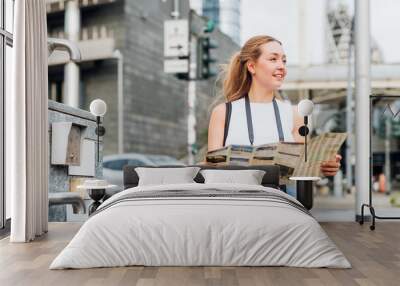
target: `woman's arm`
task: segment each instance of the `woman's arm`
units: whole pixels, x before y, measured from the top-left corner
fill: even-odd
[[[209,125],[208,134],[208,151],[211,151],[223,147],[224,132],[225,122],[225,118],[226,108],[225,103],[221,103],[214,108],[211,114]]]
[[[331,161],[326,161],[321,163],[321,169],[322,173],[326,176],[335,176],[341,166],[340,161],[342,159],[341,155],[336,154],[335,157],[335,159]]]

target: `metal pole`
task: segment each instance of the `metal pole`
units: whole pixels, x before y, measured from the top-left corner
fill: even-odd
[[[190,34],[190,45],[189,70],[188,93],[188,119],[187,123],[188,133],[188,165],[194,164],[194,160],[193,147],[196,141],[196,129],[195,131],[196,123],[195,109],[196,99],[196,73],[197,65],[196,61],[197,56],[196,37]]]
[[[355,170],[356,192],[356,219],[358,222],[361,218],[361,208],[362,204],[367,203],[368,199],[369,189],[371,185],[371,178],[370,165],[371,161],[370,154],[370,112],[369,97],[371,93],[370,80],[370,30],[369,7],[369,0],[359,1],[355,0],[355,92],[355,101],[356,127],[355,131],[356,151],[356,166]]]
[[[336,175],[335,175],[333,179],[334,181],[334,197],[339,198],[343,197],[343,189],[342,185],[343,179],[343,175],[342,170],[339,170]]]
[[[353,186],[353,172],[352,168],[353,164],[353,107],[353,90],[352,86],[353,82],[353,68],[351,59],[352,59],[353,32],[354,24],[354,18],[352,21],[350,32],[350,37],[348,49],[348,67],[347,82],[346,105],[346,128],[348,136],[346,142],[346,170],[347,190],[351,191]]]
[[[298,27],[298,35],[299,47],[298,51],[299,59],[299,67],[305,69],[309,65],[308,54],[308,37],[307,32],[308,30],[306,26],[307,24],[307,12],[309,7],[308,3],[309,2],[304,0],[300,0],[298,6],[298,20],[299,18]],[[305,96],[301,98],[306,98]],[[306,92],[304,91],[302,90],[302,92]]]
[[[308,117],[306,116],[305,115],[304,120],[305,126],[304,124],[305,130],[305,139],[304,143],[305,149],[305,162],[307,162],[307,141],[308,129],[307,125],[308,121]]]
[[[118,101],[118,153],[121,154],[124,152],[124,132],[123,128],[124,108],[123,87],[123,57],[122,53],[118,50],[114,50],[114,57],[117,59],[118,63],[118,81],[117,85]]]
[[[174,19],[179,19],[180,15],[179,8],[180,0],[174,0],[173,12],[172,10],[171,15]]]
[[[99,149],[100,142],[99,133],[100,135],[99,131],[100,121],[100,116],[97,116],[96,119],[97,127],[96,127],[97,143],[97,161],[98,165],[100,161],[99,160],[99,156],[100,158],[99,154],[100,150]]]
[[[68,105],[74,107],[79,108],[79,67],[76,63],[69,61],[71,62],[66,63],[64,69],[64,95],[63,102]],[[68,40],[72,41],[76,43],[79,41],[79,35],[81,27],[81,17],[80,13],[78,0],[70,0],[66,2],[65,13],[65,34]]]
[[[386,134],[385,139],[385,166],[384,170],[385,180],[385,191],[386,193],[390,193],[392,188],[391,185],[391,168],[390,170],[391,162],[390,158],[391,142],[391,133],[392,125],[391,118],[390,116],[386,116],[385,123]]]
[[[72,107],[79,108],[79,87],[80,75],[79,66],[75,63],[71,61],[65,64],[64,71],[64,94],[63,103]],[[66,2],[65,15],[65,33],[67,39],[76,43],[79,41],[80,30],[81,28],[80,14],[80,10],[78,0],[70,0]]]

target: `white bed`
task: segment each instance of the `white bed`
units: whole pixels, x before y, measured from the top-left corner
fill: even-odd
[[[72,240],[50,265],[50,269],[105,267],[136,265],[157,266],[278,266],[350,268],[350,263],[327,235],[315,219],[295,199],[276,189],[253,185],[223,184],[206,184],[192,183],[184,184],[145,186],[130,188],[112,197],[102,204],[98,210],[81,228]],[[192,193],[201,194],[193,197]]]

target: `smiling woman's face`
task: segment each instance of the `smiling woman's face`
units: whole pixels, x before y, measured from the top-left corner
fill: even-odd
[[[257,61],[248,63],[248,69],[252,75],[254,80],[258,82],[266,88],[271,89],[278,89],[282,84],[287,72],[286,69],[286,54],[285,56],[282,46],[277,42],[274,41],[267,43],[260,46],[261,54]]]

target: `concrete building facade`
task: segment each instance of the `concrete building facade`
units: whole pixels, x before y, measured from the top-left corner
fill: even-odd
[[[90,102],[98,97],[107,103],[108,109],[104,119],[106,134],[104,138],[104,155],[118,153],[117,151],[165,154],[181,157],[187,153],[187,81],[178,80],[174,75],[163,73],[163,22],[171,18],[171,13],[174,8],[174,1],[112,0],[85,1],[70,0],[68,1],[48,1],[48,36],[66,38],[65,21],[67,2],[77,1],[79,5],[80,19],[79,47],[82,53],[82,61],[79,65],[79,107],[88,110]],[[208,122],[210,104],[215,100],[215,79],[197,82],[196,118],[198,138],[203,138]],[[65,57],[60,52],[50,58],[49,75],[49,97],[57,101],[65,101]],[[218,60],[217,64],[227,62],[232,53],[240,48],[227,36],[216,29],[211,36],[218,42],[219,48],[214,51]],[[181,18],[188,18],[190,10],[188,1],[180,1],[179,9]],[[123,61],[122,78],[118,71],[118,65]],[[123,92],[117,84],[123,82]],[[123,136],[122,149],[118,144]]]

